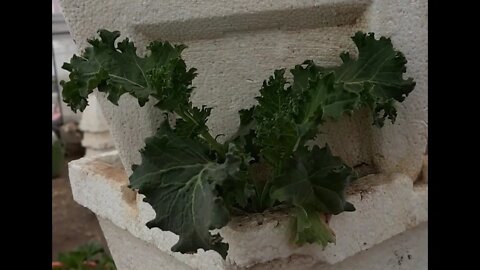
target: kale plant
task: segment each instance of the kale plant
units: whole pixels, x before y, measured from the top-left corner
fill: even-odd
[[[109,101],[117,105],[120,97],[127,93],[137,99],[140,107],[153,97],[157,109],[177,115],[174,125],[164,120],[153,136],[146,139],[146,146],[140,150],[142,158],[141,164],[133,166],[129,186],[145,196],[144,201],[151,204],[157,216],[146,224],[150,228],[156,227],[179,235],[179,241],[172,247],[172,251],[187,253],[196,252],[198,248],[217,251],[225,259],[229,244],[222,242],[222,236],[209,232],[226,226],[233,214],[238,212],[257,213],[280,206],[287,208],[294,220],[293,234],[297,244],[316,243],[325,246],[336,238],[323,217],[356,210],[345,198],[346,187],[357,178],[357,174],[338,157],[333,156],[328,146],[307,147],[307,143],[318,135],[318,127],[327,121],[338,119],[363,107],[371,107],[374,125],[382,127],[387,117],[393,124],[397,114],[394,104],[403,101],[416,85],[412,78],[403,79],[407,61],[402,53],[394,49],[390,39],[383,37],[376,39],[373,33],[357,33],[351,38],[358,49],[358,57],[351,57],[348,52],[340,55],[342,63],[335,67],[322,67],[308,60],[290,70],[294,80],[287,80],[284,69],[276,70],[268,80],[264,81],[257,98],[258,105],[239,111],[240,125],[235,134],[222,143],[218,142],[206,124],[211,111],[208,106],[195,107],[190,100],[197,69],[187,67],[181,55],[186,46],[157,41],[150,43],[144,56],[138,56],[134,44],[127,38],[117,43],[119,31],[99,30],[99,37],[88,41],[90,45],[79,57],[75,55],[62,67],[70,72],[69,81],[62,81],[64,101],[75,111],[86,109],[88,96],[95,89],[106,94]]]

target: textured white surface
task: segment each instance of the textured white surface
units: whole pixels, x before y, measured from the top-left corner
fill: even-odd
[[[102,149],[86,148],[85,157],[90,157],[98,155],[109,152],[115,150],[113,149]]]
[[[114,150],[114,143],[111,135],[109,129],[108,125],[104,117],[95,95],[91,95],[88,100],[89,104],[83,112],[79,127],[84,132],[83,134],[82,145],[86,148],[86,152],[85,156],[91,156],[110,151]]]
[[[312,270],[398,270],[428,270],[428,223],[423,223],[418,226],[390,239],[385,241],[378,245],[374,246],[370,249],[361,252],[341,262],[334,265],[315,265]]]
[[[89,106],[83,111],[82,118],[80,122],[80,129],[85,132],[96,133],[101,133],[108,132],[109,128],[107,123],[104,117],[95,95],[91,95],[88,99]]]
[[[239,122],[237,111],[252,105],[262,83],[277,68],[290,68],[306,59],[312,59],[321,64],[330,65],[340,63],[339,54],[344,50],[353,50],[354,46],[349,38],[358,30],[373,31],[378,34],[391,36],[395,46],[406,54],[408,61],[406,73],[417,81],[417,87],[399,108],[398,120],[394,125],[388,124],[381,130],[372,127],[368,112],[357,113],[352,119],[346,117],[338,123],[331,123],[322,129],[325,133],[318,142],[328,141],[334,153],[338,154],[351,166],[363,163],[371,165],[376,171],[385,173],[400,172],[415,180],[420,171],[426,144],[427,130],[427,0],[370,1],[366,0],[267,0],[263,1],[243,0],[154,1],[148,0],[95,1],[91,0],[62,0],[62,7],[68,24],[79,48],[85,48],[87,38],[93,37],[99,28],[121,31],[123,37],[129,36],[142,51],[146,44],[154,39],[162,39],[183,42],[189,46],[184,55],[188,65],[198,68],[199,76],[193,81],[196,88],[193,98],[194,105],[205,104],[214,108],[208,124],[214,134],[232,134]],[[144,146],[144,139],[154,133],[162,118],[162,113],[153,108],[152,103],[141,109],[131,97],[122,97],[119,108],[108,103],[102,94],[98,96],[124,167],[130,172],[131,165],[140,161],[139,149]]]
[[[105,131],[107,132],[96,133],[86,132],[83,134],[82,145],[87,148],[91,148],[97,150],[115,150],[113,149],[114,147],[113,142],[110,134],[109,131]]]
[[[311,257],[295,255],[285,260],[276,260],[263,264],[259,264],[247,269],[252,270],[268,270],[272,269],[279,270],[309,269],[314,270],[412,270],[424,270],[428,269],[427,223],[423,223],[418,226],[402,233],[334,265],[327,265],[323,263],[312,265],[313,261]],[[128,231],[121,229],[106,219],[99,218],[99,222],[109,245],[109,248],[115,261],[118,270],[182,270],[193,269],[175,259],[171,256],[159,250],[154,246],[131,235]],[[239,269],[236,267],[232,266],[228,266],[227,269]]]
[[[414,78],[417,84],[415,89],[404,102],[398,106],[398,117],[395,125],[387,125],[382,129],[373,129],[371,137],[373,160],[381,172],[401,172],[409,175],[412,179],[416,179],[422,167],[423,155],[426,151],[428,123],[428,104],[427,93],[428,71],[428,0],[399,0],[393,1],[377,0],[372,2],[366,14],[369,31],[383,35],[390,36],[394,46],[403,52],[408,61],[406,75]]]
[[[108,220],[98,217],[98,220],[109,247],[109,248],[118,270],[191,270],[192,268],[183,263],[182,263],[171,256],[159,250],[153,245],[146,242],[135,237],[126,231],[121,229]]]
[[[427,185],[413,185],[412,179],[402,174],[384,175],[372,175],[359,179],[349,190],[348,200],[354,204],[357,210],[353,213],[344,213],[333,217],[330,224],[337,235],[337,243],[323,250],[317,245],[294,246],[289,240],[290,234],[288,218],[285,214],[277,213],[259,214],[241,218],[234,218],[228,226],[220,230],[221,234],[230,245],[229,254],[225,263],[217,253],[211,251],[188,254],[171,253],[170,248],[179,238],[172,233],[154,229],[150,230],[145,226],[146,222],[154,218],[154,211],[150,206],[142,201],[142,196],[128,189],[128,179],[116,152],[111,152],[96,157],[84,158],[69,163],[69,173],[74,199],[79,203],[95,212],[99,217],[110,220],[116,226],[129,232],[134,236],[155,246],[160,250],[193,267],[200,269],[226,269],[230,267],[242,268],[277,260],[286,260],[288,268],[300,264],[306,267],[321,262],[331,264],[337,263],[359,252],[367,249],[427,220]],[[290,260],[290,256],[298,256],[303,260]]]

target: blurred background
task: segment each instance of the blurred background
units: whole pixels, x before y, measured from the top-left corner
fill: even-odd
[[[92,212],[73,201],[68,175],[67,163],[72,160],[80,158],[91,152],[95,153],[112,150],[113,145],[109,139],[108,129],[100,111],[93,106],[93,111],[86,111],[82,114],[73,112],[62,102],[60,80],[68,80],[68,72],[60,68],[64,62],[68,62],[73,54],[79,54],[64,19],[58,0],[52,0],[52,213],[52,268],[59,264],[60,269],[66,269],[59,261],[78,260],[82,262],[89,259],[85,257],[97,255],[104,252],[109,255],[107,246],[96,217]],[[70,269],[83,269],[81,265]],[[93,268],[97,269],[108,269],[106,268]]]

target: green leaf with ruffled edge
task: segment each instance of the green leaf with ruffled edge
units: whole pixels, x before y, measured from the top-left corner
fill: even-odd
[[[147,48],[148,52],[144,57],[137,56],[135,45],[127,38],[120,42],[115,43],[120,35],[119,31],[98,30],[100,38],[88,40],[90,46],[85,49],[81,56],[74,55],[68,63],[64,63],[62,68],[70,72],[68,81],[62,81],[63,90],[62,95],[66,103],[75,111],[83,111],[88,104],[87,97],[96,87],[101,92],[107,93],[109,101],[117,105],[119,99],[123,94],[128,93],[137,98],[141,107],[148,101],[151,95],[158,100],[157,107],[164,110],[173,111],[180,107],[186,107],[192,90],[191,83],[196,75],[195,69],[186,70],[186,65],[180,54],[187,47],[183,45],[172,45],[168,42],[153,41]]]
[[[285,173],[277,178],[271,188],[270,193],[272,198],[292,206],[296,227],[296,239],[299,244],[306,242],[310,243],[317,242],[325,246],[334,239],[333,235],[323,221],[319,220],[319,213],[336,215],[344,211],[354,211],[353,205],[347,202],[345,198],[345,191],[350,182],[356,179],[356,174],[351,168],[344,164],[340,158],[333,156],[327,145],[321,149],[317,146],[313,146],[312,151],[303,146],[294,154],[293,158],[289,160],[287,168]]]
[[[219,191],[220,186],[228,179],[235,176],[239,172],[240,159],[228,151],[224,163],[219,163],[213,159],[208,146],[198,141],[178,136],[170,127],[167,121],[164,121],[154,136],[147,139],[145,148],[141,150],[142,161],[140,165],[133,165],[133,173],[130,177],[130,187],[145,195],[144,201],[151,204],[157,216],[146,224],[150,228],[156,227],[179,235],[179,241],[172,247],[172,251],[187,253],[195,252],[200,248],[207,250],[215,250],[225,258],[227,254],[228,244],[221,242],[223,238],[218,234],[211,235],[210,230],[221,228],[227,224],[230,219],[230,214]]]

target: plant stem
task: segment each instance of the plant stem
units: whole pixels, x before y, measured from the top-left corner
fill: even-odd
[[[266,204],[265,200],[269,190],[270,190],[269,186],[270,182],[270,177],[266,182],[264,186],[263,187],[260,199],[260,211],[262,211],[268,207]]]
[[[213,149],[217,151],[217,152],[220,156],[221,160],[225,158],[225,152],[223,146],[216,141],[211,135],[205,127],[200,133],[200,134],[210,145]]]
[[[212,149],[216,150],[219,155],[220,159],[224,159],[225,157],[225,151],[222,145],[216,141],[213,137],[208,131],[208,127],[204,124],[201,128],[200,134],[202,138],[206,140],[212,148]],[[185,110],[179,109],[175,110],[175,114],[176,113],[186,121],[192,123],[196,126],[201,126],[195,119],[191,113],[188,111],[193,109],[190,107]]]

